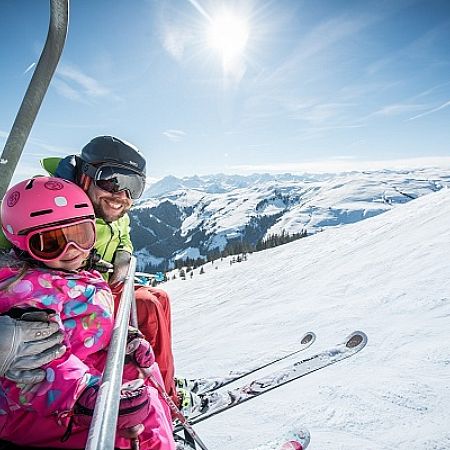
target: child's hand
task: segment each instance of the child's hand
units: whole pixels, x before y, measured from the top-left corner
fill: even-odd
[[[141,379],[136,379],[123,384],[121,388],[120,395],[119,413],[117,423],[117,430],[122,430],[131,428],[143,423],[149,415],[151,411],[150,393],[148,388]],[[98,384],[86,388],[80,396],[74,407],[74,422],[86,428],[90,426],[99,388]]]
[[[152,348],[149,342],[145,339],[143,335],[139,330],[135,328],[130,326],[128,330],[127,346],[126,351],[126,358],[125,362],[133,362],[137,367],[142,368],[149,368],[155,361],[155,356]]]

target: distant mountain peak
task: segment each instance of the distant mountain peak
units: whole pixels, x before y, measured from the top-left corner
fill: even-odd
[[[312,234],[330,227],[345,225],[378,215],[397,206],[450,185],[450,173],[443,169],[422,169],[404,171],[384,170],[369,172],[356,172],[322,176],[281,174],[224,175],[195,176],[180,178],[169,176],[152,185],[146,193],[146,198],[139,201],[130,213],[132,220],[132,237],[136,252],[140,251],[139,270],[155,270],[150,266],[157,261],[159,270],[169,267],[176,259],[195,254],[204,258],[212,252],[221,252],[228,246],[239,242],[254,246],[269,236],[286,234],[293,235],[305,232]]]

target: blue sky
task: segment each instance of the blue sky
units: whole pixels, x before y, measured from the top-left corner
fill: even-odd
[[[446,0],[392,0],[388,1],[340,0],[213,1],[209,0],[71,0],[69,32],[63,55],[37,118],[17,171],[18,177],[38,172],[40,156],[76,153],[93,137],[102,134],[112,134],[134,142],[148,157],[150,176],[261,172],[265,171],[324,171],[362,169],[400,164],[410,158],[415,165],[438,161],[449,156],[450,126],[450,3]],[[50,2],[42,0],[2,0],[0,23],[1,92],[0,113],[0,142],[3,147],[47,35]]]

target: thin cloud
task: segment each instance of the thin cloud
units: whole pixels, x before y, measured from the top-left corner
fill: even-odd
[[[394,65],[398,64],[398,61],[409,60],[415,61],[419,60],[426,61],[426,65],[422,66],[428,70],[431,64],[442,64],[441,58],[433,58],[433,56],[435,49],[442,41],[447,39],[448,29],[450,22],[447,21],[442,24],[425,32],[419,37],[413,40],[403,47],[376,61],[368,66],[367,71],[368,75],[373,75],[381,71],[385,68],[389,68]]]
[[[24,72],[23,75],[27,74],[27,73],[35,67],[36,63],[34,62],[29,66],[28,67]]]
[[[450,23],[448,20],[435,27],[428,30],[415,40],[405,49],[406,55],[412,59],[423,58],[430,62],[441,62],[440,59],[434,61],[433,55],[435,48],[444,40],[448,39],[448,30]]]
[[[186,135],[186,133],[185,132],[181,130],[170,129],[165,131],[162,134],[167,137],[167,138],[173,142],[178,142],[182,140]]]
[[[320,124],[337,117],[342,116],[342,112],[346,109],[356,105],[349,103],[325,103],[316,105],[297,117],[314,124]]]
[[[166,28],[163,32],[162,40],[162,44],[164,48],[176,61],[181,62],[183,58],[186,46],[191,37],[184,30],[174,27],[170,28]]]
[[[358,105],[354,102],[343,101],[329,102],[321,102],[319,98],[296,98],[292,96],[284,95],[273,95],[262,94],[262,95],[253,97],[246,102],[245,109],[246,107],[244,123],[254,123],[255,121],[268,120],[273,118],[286,116],[290,119],[297,120],[302,120],[314,126],[322,126],[328,122],[332,127],[339,126],[344,122],[356,122],[351,115],[352,109]]]
[[[98,81],[92,77],[87,75],[77,68],[69,65],[63,65],[57,70],[56,74],[57,76],[54,81],[54,85],[59,94],[71,100],[80,101],[86,101],[89,99],[94,99],[108,97],[108,98],[119,99],[108,88],[104,86]]]
[[[343,123],[343,124],[330,125],[326,126],[309,126],[304,129],[300,131],[296,137],[298,141],[306,142],[315,140],[320,139],[327,135],[336,130],[342,130],[357,129],[366,127],[366,124],[347,124]]]
[[[355,106],[354,102],[359,101],[360,97],[353,93],[353,98],[349,98],[349,93],[343,92],[331,99],[336,102],[321,102],[322,91],[314,98],[306,98],[296,99],[295,95],[299,90],[298,86],[311,86],[302,90],[303,94],[308,91],[310,96],[314,96],[314,88],[318,82],[316,78],[324,75],[310,72],[309,67],[314,67],[316,60],[321,61],[326,56],[328,62],[330,57],[338,60],[342,50],[342,42],[348,39],[354,40],[357,35],[379,18],[356,14],[352,15],[341,15],[322,22],[304,35],[295,48],[273,72],[266,71],[260,71],[253,85],[256,93],[255,98],[260,98],[259,105],[253,105],[247,101],[247,112],[250,116],[250,120],[266,113],[268,117],[283,114],[288,110],[290,117],[306,120],[311,123],[320,123],[337,116],[345,108],[349,106]],[[275,106],[267,108],[268,101]],[[359,86],[359,91],[367,88]],[[267,96],[266,92],[271,92],[271,96]],[[344,120],[349,121],[347,115]],[[329,100],[329,96],[323,99]],[[370,86],[372,90],[376,87]],[[257,99],[254,103],[258,103]]]
[[[336,46],[343,40],[347,38],[354,38],[357,34],[372,23],[376,19],[368,17],[356,17],[340,16],[331,19],[320,24],[307,34],[299,43],[293,53],[289,55],[284,64],[262,81],[271,83],[282,81],[293,74],[298,74],[299,68],[303,67],[307,67],[307,60]]]
[[[350,156],[343,155],[327,160],[308,161],[301,163],[283,163],[247,165],[236,165],[229,167],[236,172],[247,173],[257,173],[261,172],[278,173],[284,173],[288,172],[293,173],[334,173],[355,171],[401,169],[421,169],[435,167],[450,167],[450,157],[430,157],[388,160],[381,160],[365,161],[357,160]]]
[[[415,98],[427,97],[428,96],[435,93],[437,90],[438,92],[444,89],[441,88],[446,88],[450,83],[450,81],[446,81],[448,82],[441,83],[431,87],[421,92],[414,97]]]
[[[373,113],[373,115],[390,116],[400,115],[402,114],[409,113],[425,109],[427,107],[422,104],[412,104],[404,103],[406,104],[399,103],[395,104],[388,105]]]
[[[21,162],[16,168],[14,172],[13,177],[10,183],[10,187],[11,186],[25,179],[34,177],[39,171],[38,166],[31,163]],[[40,172],[42,173],[43,168]]]
[[[33,138],[29,140],[28,148],[32,147],[34,149],[30,152],[26,153],[30,155],[39,158],[45,157],[51,154],[61,156],[73,153],[78,153],[79,151],[68,148],[60,144],[54,145],[55,144],[50,144],[39,139]],[[43,150],[41,153],[36,148]]]
[[[53,81],[53,86],[60,95],[70,100],[78,101],[82,103],[88,103],[80,91],[77,90],[61,79],[55,78]]]
[[[304,39],[299,48],[297,57],[304,59],[314,55],[336,45],[336,43],[348,37],[353,37],[370,24],[374,19],[368,18],[336,17],[320,24]]]
[[[364,124],[345,124],[341,125],[337,125],[318,127],[314,128],[314,130],[319,131],[333,130],[348,129],[350,129],[363,128],[367,126]]]
[[[409,121],[418,119],[427,115],[432,114],[441,110],[445,109],[450,106],[450,101],[448,101],[443,104],[430,110],[426,111],[422,113],[412,117],[408,119]]]
[[[377,95],[390,89],[394,89],[401,83],[398,81],[390,81],[376,82],[372,81],[370,82],[366,82],[347,85],[343,87],[338,91],[342,98],[354,101],[361,100],[361,98],[365,98],[372,95]]]

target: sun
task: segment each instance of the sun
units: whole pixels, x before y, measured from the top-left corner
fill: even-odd
[[[250,32],[248,23],[245,17],[239,15],[231,11],[224,10],[211,17],[207,32],[207,41],[209,47],[219,52],[222,59],[222,63],[225,68],[236,63],[242,58],[248,42]]]

